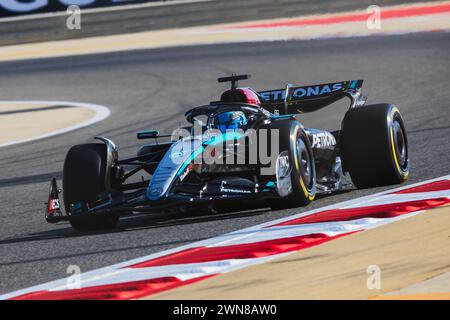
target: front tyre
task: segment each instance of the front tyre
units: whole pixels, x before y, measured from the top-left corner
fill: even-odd
[[[103,192],[107,189],[105,176],[106,172],[106,146],[103,144],[83,144],[72,147],[67,154],[64,165],[63,178],[63,194],[66,212],[70,212],[70,205],[80,202],[91,202],[96,200],[99,194]],[[119,219],[119,215],[108,215],[106,216],[89,216],[71,220],[70,223],[74,229],[82,232],[106,229],[112,229],[116,227]]]
[[[307,205],[315,198],[316,190],[316,175],[313,152],[308,137],[299,122],[295,121],[281,121],[275,122],[271,125],[271,130],[279,129],[279,154],[276,165],[277,188],[281,198],[269,201],[271,208],[275,210],[303,206]]]
[[[408,152],[408,144],[406,132],[402,117],[397,107],[391,104],[378,104],[351,109],[346,114],[343,121],[343,163],[346,171],[348,171],[355,185],[359,188],[367,188],[402,183],[408,179],[410,166]]]

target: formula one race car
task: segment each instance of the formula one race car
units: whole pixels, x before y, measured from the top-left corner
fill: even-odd
[[[56,179],[52,180],[45,219],[50,223],[69,221],[74,228],[80,231],[115,228],[120,216],[128,214],[199,210],[219,211],[231,205],[250,199],[260,201],[274,209],[278,209],[308,205],[319,193],[329,193],[349,188],[350,181],[344,173],[349,172],[354,187],[367,188],[404,182],[408,178],[409,166],[407,137],[401,114],[397,107],[391,104],[365,105],[366,99],[361,93],[363,79],[301,87],[287,85],[285,89],[257,92],[250,88],[237,88],[237,81],[248,79],[248,75],[234,76],[219,78],[219,82],[231,82],[231,88],[223,93],[219,101],[191,109],[185,114],[190,126],[176,129],[169,142],[157,142],[159,138],[167,137],[154,130],[138,132],[138,139],[155,139],[155,143],[140,146],[135,157],[120,160],[116,145],[105,137],[95,137],[101,142],[77,145],[70,149],[65,159],[63,175],[63,191],[58,189]],[[319,129],[305,128],[296,118],[297,114],[316,111],[345,97],[350,98],[350,107],[344,116],[340,130],[331,132]],[[130,182],[138,172],[149,178]],[[59,197],[63,193],[65,213],[61,210]]]

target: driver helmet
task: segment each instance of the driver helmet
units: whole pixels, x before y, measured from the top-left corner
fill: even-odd
[[[218,122],[218,127],[221,132],[224,133],[228,130],[228,131],[232,130],[236,130],[242,128],[247,125],[248,121],[243,111],[231,111],[230,112],[226,112],[222,113],[217,116]]]

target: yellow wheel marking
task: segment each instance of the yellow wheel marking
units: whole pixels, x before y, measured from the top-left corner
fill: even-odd
[[[314,194],[310,196],[308,191],[306,187],[305,186],[304,182],[300,173],[300,169],[298,161],[298,157],[297,152],[294,152],[294,160],[297,171],[299,174],[299,181],[302,189],[306,197],[308,197],[308,199],[312,201],[315,197],[315,194]],[[298,126],[295,130],[294,135],[294,142],[295,148],[297,147],[296,144],[297,143],[296,139],[299,128]]]
[[[391,142],[392,150],[394,158],[394,161],[398,171],[400,172],[402,171],[398,162],[398,161],[395,149],[393,134],[393,129],[391,126]]]
[[[391,126],[390,130],[391,136],[390,138],[393,155],[395,164],[398,171],[406,180],[407,176],[408,178],[409,172],[404,172],[401,168],[398,161],[395,149],[394,141],[394,137],[393,127]],[[397,110],[397,108],[393,108],[393,110],[391,113],[392,122],[394,119],[394,114]]]

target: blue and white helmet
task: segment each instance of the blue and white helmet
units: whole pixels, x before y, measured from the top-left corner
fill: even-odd
[[[247,125],[248,121],[243,111],[231,111],[230,112],[226,112],[222,113],[217,116],[218,124],[218,128],[223,134],[227,131],[231,131],[236,130],[242,128]]]

